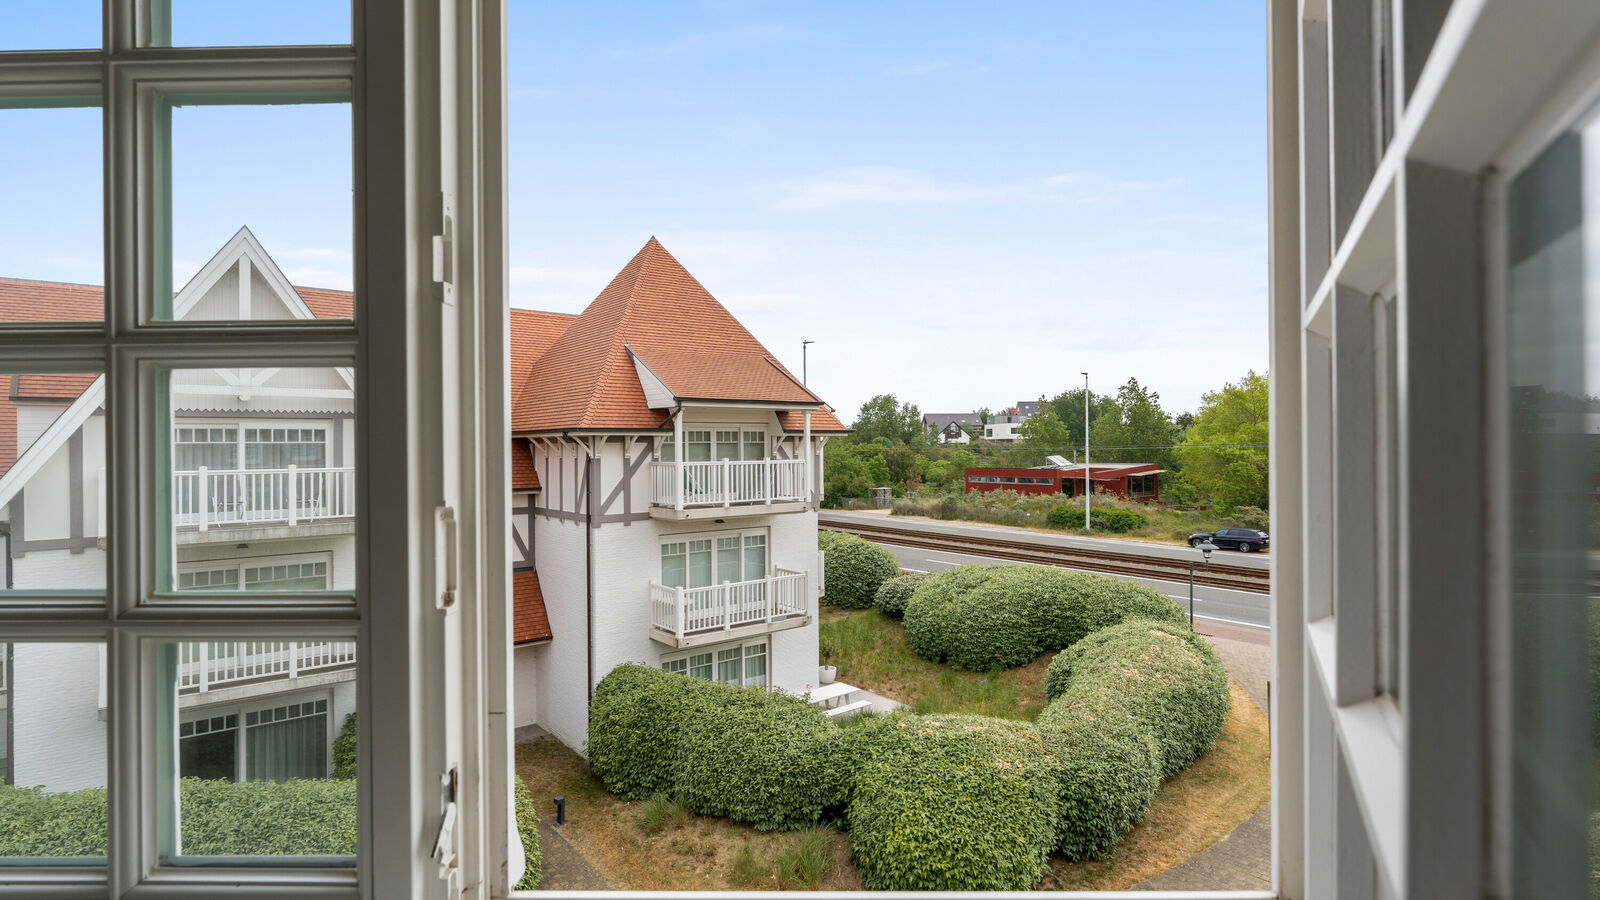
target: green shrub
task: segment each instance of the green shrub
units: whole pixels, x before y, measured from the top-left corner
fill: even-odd
[[[531,793],[519,775],[514,777],[514,813],[516,825],[523,846],[525,865],[524,872],[513,890],[533,890],[538,888],[542,875],[542,848],[539,835],[539,817],[534,809]]]
[[[896,890],[1024,890],[1036,887],[1056,838],[1058,806],[1054,759],[1032,724],[972,716],[897,716],[859,779],[858,793],[849,811],[852,853],[866,888]]]
[[[903,615],[906,602],[922,580],[927,577],[926,573],[917,573],[896,576],[884,582],[879,588],[874,599],[874,605],[884,613],[897,616]]]
[[[590,718],[586,751],[592,771],[612,793],[629,800],[642,800],[656,793],[671,793],[681,745],[681,730],[715,685],[705,680],[690,678],[643,665],[629,664],[617,667],[597,685],[590,706]]]
[[[1114,533],[1126,533],[1147,525],[1147,519],[1141,514],[1134,511],[1112,506],[1091,506],[1090,519],[1093,528]]]
[[[641,829],[650,834],[657,834],[671,827],[685,824],[691,815],[690,811],[663,793],[657,793],[646,800],[639,814],[639,824]]]
[[[789,830],[815,825],[834,800],[836,790],[833,769],[827,756],[835,728],[821,709],[802,698],[754,687],[742,688],[713,683],[718,695],[715,710],[685,714],[673,795],[691,811],[750,823],[760,830]]]
[[[1027,564],[965,565],[926,577],[905,604],[906,638],[913,651],[928,659],[972,671],[986,671],[1023,665],[1046,651],[1070,645],[1092,631],[1135,617],[1182,623],[1185,615],[1173,600],[1153,590],[1112,577]]]
[[[1150,800],[1161,783],[1158,747],[1143,725],[1103,692],[1065,697],[1049,705],[1036,722],[1045,742],[1055,756],[1060,790],[1060,815],[1055,847],[1069,860],[1102,859],[1132,827],[1145,817]]]
[[[105,856],[107,849],[107,811],[106,788],[100,787],[48,794],[40,787],[15,787],[0,785],[0,857]]]
[[[1046,695],[1055,704],[1066,698],[1098,695],[1098,703],[1123,709],[1149,733],[1158,747],[1161,776],[1166,777],[1183,769],[1211,748],[1227,716],[1231,701],[1226,672],[1212,649],[1184,626],[1160,622],[1135,620],[1094,632],[1051,660],[1045,682]]]
[[[1052,528],[1061,529],[1071,529],[1080,527],[1083,521],[1083,511],[1081,506],[1070,504],[1062,504],[1051,508],[1048,512],[1046,518],[1047,525]]]
[[[352,712],[345,717],[339,733],[332,742],[331,753],[334,766],[333,777],[337,779],[353,779],[357,777],[358,742],[356,713]]]
[[[1264,510],[1256,506],[1243,505],[1234,508],[1230,517],[1243,527],[1264,531],[1270,531],[1270,515]]]
[[[854,608],[870,608],[880,585],[899,574],[898,565],[891,551],[857,536],[839,532],[821,531],[818,535],[818,546],[824,553],[824,581],[825,593],[820,602],[826,605]]]

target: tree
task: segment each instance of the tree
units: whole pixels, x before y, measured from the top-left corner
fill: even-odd
[[[862,404],[853,428],[855,432],[854,439],[862,443],[870,443],[880,438],[886,439],[891,445],[903,445],[911,442],[922,433],[921,413],[917,406],[909,403],[900,404],[893,394],[879,394]]]
[[[1072,445],[1069,429],[1057,414],[1053,406],[1045,405],[1019,425],[1018,430],[1024,446],[1053,453],[1057,453]]]
[[[1064,425],[1067,431],[1067,439],[1063,445],[1076,448],[1084,446],[1084,389],[1078,388],[1064,392],[1047,401],[1049,406]],[[1115,404],[1114,398],[1098,394],[1093,399],[1090,418],[1097,418]]]
[[[1225,510],[1247,505],[1267,509],[1268,459],[1268,376],[1251,371],[1238,382],[1225,384],[1220,390],[1206,393],[1183,444],[1178,448],[1177,457],[1185,465],[1184,477]]]
[[[1118,443],[1110,445],[1125,449],[1118,450],[1111,461],[1126,462],[1152,462],[1167,466],[1174,457],[1171,448],[1177,438],[1177,430],[1168,414],[1160,406],[1158,394],[1140,385],[1136,379],[1131,379],[1117,391],[1117,406],[1121,415],[1121,430]]]

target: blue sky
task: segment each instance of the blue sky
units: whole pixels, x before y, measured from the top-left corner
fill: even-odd
[[[776,354],[798,370],[801,339],[811,339],[811,385],[849,419],[867,396],[887,390],[932,412],[998,407],[1078,385],[1086,368],[1098,393],[1136,377],[1157,389],[1172,412],[1194,408],[1201,393],[1267,363],[1263,17],[1260,3],[804,3],[733,2],[567,3],[509,0],[512,304],[579,312],[653,233]],[[350,131],[347,105],[183,108],[175,112],[175,277],[179,284],[246,222],[296,283],[350,286]],[[98,109],[0,110],[0,132],[31,137],[0,144],[0,274],[83,282],[101,281]],[[264,19],[235,4],[174,0],[175,44],[348,39],[347,8],[315,0],[277,3]],[[0,4],[0,49],[97,44],[98,2],[66,0],[60,5]]]
[[[1171,412],[1195,407],[1200,394],[1267,362],[1263,15],[1260,3],[817,3],[703,2],[570,4],[509,0],[512,303],[527,307],[578,312],[653,233],[785,363],[800,369],[800,340],[811,339],[811,385],[849,419],[870,394],[889,391],[930,411],[994,408],[1078,385],[1086,368],[1098,393],[1135,377],[1157,388]]]

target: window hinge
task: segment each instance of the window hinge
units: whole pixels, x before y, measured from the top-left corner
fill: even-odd
[[[457,591],[457,524],[452,506],[442,505],[436,509],[436,578],[438,585],[436,604],[437,609],[448,612],[455,606]]]
[[[432,236],[432,257],[433,281],[441,286],[440,300],[447,305],[453,305],[455,288],[454,206],[453,195],[444,191],[441,195],[440,224],[440,232]]]
[[[439,867],[439,875],[441,879],[453,879],[457,870],[456,842],[454,832],[458,811],[457,803],[458,769],[453,764],[441,777],[442,818],[440,826],[432,852],[432,857]]]

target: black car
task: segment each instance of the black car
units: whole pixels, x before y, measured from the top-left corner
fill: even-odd
[[[1266,532],[1245,528],[1223,528],[1214,532],[1193,534],[1188,539],[1188,544],[1192,547],[1209,540],[1220,549],[1235,549],[1242,552],[1250,552],[1267,549],[1269,545],[1269,537]]]

